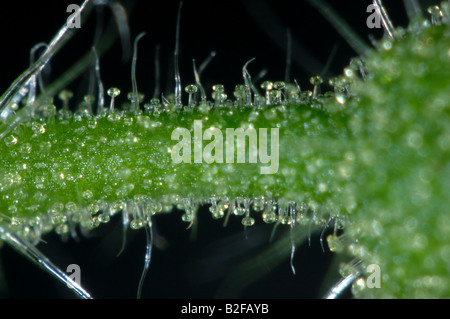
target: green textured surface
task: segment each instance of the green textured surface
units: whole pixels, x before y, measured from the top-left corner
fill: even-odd
[[[450,170],[450,32],[448,24],[424,30],[393,44],[391,49],[373,53],[367,60],[367,66],[372,74],[371,79],[354,85],[354,92],[360,98],[360,102],[349,106],[355,113],[350,127],[356,137],[358,152],[355,168],[354,191],[360,205],[346,234],[357,239],[363,248],[357,253],[368,264],[375,263],[380,265],[382,272],[382,289],[367,289],[366,293],[379,297],[416,298],[450,297],[449,277],[450,271],[450,218],[449,214]]]
[[[17,142],[9,147],[4,141],[1,145],[3,176],[3,193],[20,194],[1,201],[2,212],[16,210],[18,216],[32,216],[37,212],[46,212],[51,209],[53,204],[73,202],[82,207],[100,199],[110,202],[131,199],[136,195],[146,195],[154,199],[160,199],[163,194],[192,195],[196,198],[209,198],[214,195],[241,196],[253,197],[263,195],[270,198],[320,203],[324,204],[338,193],[338,185],[346,179],[346,174],[332,171],[336,163],[345,162],[343,148],[347,139],[346,116],[328,112],[317,102],[312,106],[308,104],[287,106],[286,110],[269,106],[256,112],[252,108],[232,109],[224,108],[210,110],[207,115],[197,111],[178,111],[159,115],[123,116],[115,122],[106,117],[88,120],[84,118],[80,121],[55,119],[54,123],[25,122],[5,140],[17,137]],[[195,135],[193,127],[194,120],[202,120],[203,132],[210,126],[219,127],[226,141],[226,128],[247,128],[252,124],[255,129],[279,127],[280,143],[279,168],[277,174],[260,174],[259,167],[271,164],[251,163],[212,163],[173,163],[169,150],[179,142],[171,139],[172,131],[179,127],[189,129]],[[46,131],[41,134],[35,134],[34,128],[41,126]],[[203,149],[211,142],[203,140]],[[327,184],[318,189],[320,183]]]
[[[81,209],[98,200],[110,202],[132,199],[137,195],[146,195],[158,200],[164,195],[175,194],[205,200],[214,195],[254,197],[262,195],[282,201],[306,202],[313,207],[317,205],[330,211],[333,216],[338,209],[342,215],[348,214],[349,222],[345,230],[345,242],[350,253],[362,260],[364,265],[379,264],[382,272],[381,289],[368,289],[362,280],[357,281],[353,290],[356,297],[441,298],[450,297],[450,219],[448,214],[450,182],[449,154],[450,150],[450,30],[448,24],[413,31],[399,41],[391,43],[386,40],[365,59],[368,80],[352,79],[351,92],[355,97],[341,106],[333,99],[323,99],[324,108],[317,101],[310,105],[290,105],[283,112],[271,107],[260,110],[257,116],[250,108],[234,109],[215,109],[206,114],[198,112],[171,112],[158,117],[143,115],[140,120],[133,116],[126,116],[115,123],[100,117],[95,124],[90,120],[43,120],[45,132],[32,136],[41,128],[26,121],[12,133],[18,140],[9,147],[3,140],[0,146],[2,172],[0,178],[2,196],[0,206],[4,224],[12,217],[30,217],[49,212],[57,204],[75,203]],[[177,142],[170,139],[171,133],[177,127],[191,128],[195,119],[202,119],[204,129],[212,125],[219,128],[247,126],[251,123],[257,128],[280,127],[280,164],[276,175],[259,175],[257,164],[173,164],[168,151]]]

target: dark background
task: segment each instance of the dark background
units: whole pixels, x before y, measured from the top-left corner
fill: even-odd
[[[296,78],[303,88],[310,89],[309,77],[323,72],[334,46],[336,53],[327,72],[328,76],[338,75],[355,53],[324,18],[305,1],[268,0],[264,1],[201,1],[185,0],[182,13],[180,33],[180,68],[183,87],[194,82],[191,60],[195,57],[198,66],[213,49],[217,55],[202,75],[202,81],[208,93],[213,84],[222,82],[230,96],[235,84],[242,84],[242,67],[250,58],[257,57],[247,68],[254,78],[265,67],[268,73],[265,79],[284,80],[286,63],[286,29],[291,29],[293,47],[300,44],[308,54],[302,53],[300,49],[292,52],[291,79]],[[297,272],[295,276],[291,272],[288,257],[267,275],[241,292],[225,291],[221,288],[229,273],[245,261],[256,257],[267,247],[272,228],[258,220],[258,225],[249,231],[247,240],[237,218],[225,230],[220,222],[211,220],[205,207],[200,213],[200,224],[196,242],[192,241],[184,223],[180,220],[181,212],[155,218],[156,230],[165,238],[167,249],[154,249],[150,268],[143,292],[143,298],[321,298],[325,287],[331,287],[333,282],[323,282],[330,268],[336,279],[337,265],[330,266],[332,254],[321,251],[318,234],[313,237],[311,247],[305,245],[298,247],[294,262]],[[72,239],[65,242],[55,235],[44,237],[46,243],[38,246],[63,269],[72,262],[80,265],[82,272],[82,285],[96,298],[134,298],[142,269],[145,246],[144,231],[128,231],[128,246],[120,258],[115,257],[121,246],[121,231],[120,218],[114,218],[111,223],[102,227],[89,238],[84,237],[79,244]],[[2,4],[0,19],[2,37],[0,55],[0,91],[5,91],[9,85],[28,65],[30,48],[38,42],[50,40],[67,18],[66,7],[76,1],[46,0]],[[178,1],[142,1],[122,2],[129,7],[129,21],[132,39],[144,30],[148,33],[139,43],[137,78],[139,90],[149,96],[153,95],[154,81],[154,55],[156,45],[160,45],[161,86],[165,93],[173,91],[173,55]],[[7,247],[2,247],[1,258],[6,284],[0,292],[2,297],[15,298],[71,298],[75,296],[64,286]],[[91,47],[96,23],[94,12],[73,39],[52,61],[47,81],[53,80]],[[130,61],[123,63],[121,46],[117,42],[101,60],[101,73],[105,88],[118,85],[124,93],[131,90]],[[357,33],[369,44],[368,33],[380,38],[382,30],[368,29],[366,8],[372,1],[329,1]],[[406,26],[407,18],[401,1],[385,1],[395,25]],[[82,94],[86,92],[86,76],[70,85],[71,89]],[[111,17],[110,10],[104,9],[105,26]],[[264,6],[270,9],[271,15],[264,16]],[[284,233],[281,226],[278,234]]]
[[[338,48],[327,75],[338,75],[355,53],[329,23],[313,8],[306,1],[266,0],[197,1],[185,0],[182,12],[180,32],[180,68],[183,87],[194,82],[191,59],[196,58],[197,68],[213,49],[218,54],[202,75],[202,83],[209,93],[214,83],[224,83],[227,93],[231,96],[234,85],[242,83],[242,68],[246,61],[256,58],[247,68],[254,78],[264,67],[268,72],[266,78],[275,81],[285,78],[287,29],[291,30],[294,49],[292,55],[291,80],[295,77],[302,86],[310,89],[309,78],[321,73],[334,47]],[[37,43],[50,41],[69,15],[66,11],[67,5],[76,1],[48,1],[9,2],[1,12],[2,38],[2,62],[0,89],[4,91],[8,86],[28,65],[30,48]],[[152,95],[154,86],[154,58],[156,45],[161,45],[161,87],[166,92],[173,89],[173,58],[178,0],[156,1],[122,1],[129,9],[129,21],[132,40],[144,30],[148,33],[139,43],[137,70],[138,88],[148,96]],[[83,18],[86,23],[70,42],[51,62],[51,70],[48,81],[55,79],[92,46],[96,21],[94,11],[87,19]],[[125,92],[131,91],[130,71],[132,63],[122,63],[122,50],[118,42],[101,60],[101,73],[105,87],[118,86]],[[372,33],[377,37],[382,36],[382,30],[368,29],[366,25],[366,9],[371,0],[363,1],[339,1],[334,7],[362,38],[368,41],[368,34]],[[407,21],[401,1],[395,1],[396,5],[390,4],[396,25],[405,25]],[[108,24],[112,12],[104,8],[104,26]],[[70,87],[75,91],[84,89],[82,80]],[[303,55],[300,46],[308,53]]]

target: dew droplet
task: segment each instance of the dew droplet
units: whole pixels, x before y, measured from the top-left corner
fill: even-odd
[[[251,217],[247,216],[242,219],[242,225],[247,226],[253,226],[255,223],[255,219]]]
[[[233,214],[237,216],[241,216],[245,214],[246,212],[245,208],[241,207],[237,207],[233,210]]]
[[[351,79],[355,77],[355,71],[350,67],[346,67],[345,69],[344,67],[344,72],[345,76]]]
[[[220,219],[224,217],[224,211],[219,210],[215,211],[213,214],[212,212],[212,217],[215,219]]]
[[[110,112],[113,112],[114,110],[114,101],[116,97],[120,94],[120,90],[118,88],[114,87],[108,89],[107,93],[111,98],[110,108]]]
[[[184,213],[181,218],[183,222],[191,222],[193,218],[192,214]]]
[[[67,234],[69,231],[69,227],[68,225],[64,223],[65,224],[60,224],[55,227],[55,230],[56,234],[60,235]]]
[[[387,51],[391,50],[393,45],[391,41],[387,38],[386,38],[382,40],[381,44],[383,49]]]
[[[15,226],[20,226],[22,223],[21,219],[15,216],[11,218],[10,225],[14,227]]]
[[[22,154],[30,154],[32,150],[32,147],[30,143],[26,143],[22,145],[21,145],[19,149],[19,152]]]
[[[335,97],[338,103],[342,105],[346,102],[346,97],[344,93],[339,92],[335,94]]]
[[[212,88],[214,92],[223,93],[225,91],[224,86],[225,85],[219,84],[214,84]]]
[[[36,202],[40,202],[44,201],[47,197],[47,195],[39,191],[37,191],[33,196],[33,200]]]
[[[274,89],[273,88],[273,82],[269,81],[265,81],[261,84],[261,88],[266,91]]]
[[[189,94],[189,97],[188,106],[192,108],[193,107],[195,102],[193,99],[193,95],[198,92],[198,87],[194,84],[190,84],[185,87],[185,92]]]
[[[264,197],[261,196],[254,199],[253,204],[253,209],[257,212],[262,212],[265,206],[265,201]]]
[[[67,211],[71,212],[75,212],[77,209],[77,205],[73,202],[69,202],[67,203],[66,203],[65,207]]]
[[[51,220],[54,225],[59,225],[64,223],[67,221],[67,217],[63,214],[59,212],[56,212],[51,210],[50,212]]]
[[[194,94],[198,91],[198,87],[194,84],[190,84],[185,87],[185,92],[189,94]]]
[[[109,89],[108,90],[107,92],[108,96],[109,96],[113,98],[118,97],[116,96],[120,95],[120,89],[116,88],[117,87],[113,87]]]
[[[122,117],[121,116],[118,112],[111,112],[107,117],[108,121],[112,122],[116,122],[120,121]]]
[[[12,135],[10,135],[6,137],[5,136],[4,141],[7,147],[13,146],[13,145],[17,144],[18,140],[16,136]]]
[[[318,76],[314,76],[310,78],[310,83],[313,85],[319,85],[323,83],[323,78],[321,76],[317,75]]]
[[[134,188],[134,184],[127,184],[120,187],[120,188],[116,190],[116,195],[119,197],[124,197],[128,195]]]
[[[276,90],[281,90],[285,89],[286,85],[285,82],[281,81],[277,81],[273,83],[273,88]]]
[[[240,100],[245,98],[246,94],[245,89],[241,89],[239,90],[235,90],[233,93],[234,97]]]
[[[44,125],[40,123],[34,122],[32,125],[32,129],[35,135],[36,136],[42,134],[46,133],[45,132],[45,128]]]
[[[199,105],[198,109],[200,112],[205,114],[208,113],[211,108],[208,104],[204,103],[201,103],[203,104]]]
[[[93,195],[92,191],[88,190],[87,190],[83,192],[82,193],[82,197],[86,200],[88,200],[92,198],[93,196]]]
[[[277,216],[275,212],[267,211],[265,211],[262,215],[263,221],[266,223],[273,223],[277,221]]]
[[[317,187],[317,190],[321,193],[323,193],[327,191],[328,189],[328,185],[326,183],[322,182],[320,182]]]
[[[433,25],[439,25],[440,23],[440,19],[442,15],[442,13],[439,6],[435,5],[431,6],[430,5],[427,9],[427,11],[431,16],[431,20]]]
[[[59,98],[63,103],[63,107],[65,110],[69,109],[69,102],[70,100],[73,96],[73,92],[65,89],[61,91],[58,96]]]
[[[98,220],[102,223],[108,223],[110,220],[110,216],[108,214],[104,213],[103,213],[98,216]]]
[[[130,224],[130,227],[135,230],[139,229],[145,226],[143,225],[145,224],[143,220],[141,219],[133,219]]]
[[[73,114],[70,110],[65,109],[61,109],[58,111],[57,118],[60,120],[70,120],[68,119],[72,118]]]
[[[342,243],[339,237],[338,237],[334,235],[329,235],[326,240],[330,251],[333,252],[338,252],[342,251],[343,247]]]
[[[135,100],[133,92],[129,92],[127,95],[128,100],[132,103],[136,102],[135,101]],[[145,96],[143,93],[139,93],[137,94],[138,98],[138,103],[140,103],[144,100]]]
[[[355,298],[359,298],[363,293],[366,288],[366,283],[364,279],[365,278],[358,278],[357,280],[352,283],[351,289],[352,293]]]

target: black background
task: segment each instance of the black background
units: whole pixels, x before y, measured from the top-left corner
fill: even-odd
[[[243,82],[241,75],[243,63],[256,56],[248,68],[253,77],[266,67],[268,72],[266,79],[284,80],[286,60],[286,28],[291,30],[293,39],[302,45],[320,66],[315,69],[306,56],[292,52],[301,63],[292,62],[290,73],[305,88],[310,88],[309,77],[321,73],[334,47],[338,49],[328,71],[327,75],[338,75],[355,53],[324,18],[305,1],[246,1],[247,5],[238,0],[224,1],[203,1],[185,0],[182,13],[180,35],[180,69],[183,86],[194,82],[191,60],[195,57],[198,66],[213,49],[217,55],[202,75],[202,81],[208,92],[214,83],[223,83],[230,96],[235,85]],[[231,225],[224,229],[220,222],[211,220],[205,207],[200,213],[200,223],[196,241],[192,241],[184,223],[180,220],[181,212],[155,218],[155,225],[159,233],[167,241],[167,250],[154,249],[149,274],[143,290],[143,298],[321,298],[325,288],[331,286],[333,282],[322,282],[330,268],[336,274],[336,266],[330,266],[332,253],[322,253],[318,235],[313,237],[311,246],[298,247],[294,262],[298,274],[294,276],[291,271],[288,257],[256,283],[239,292],[220,290],[228,274],[242,263],[256,256],[269,245],[268,240],[272,229],[261,222],[247,233],[247,240],[238,219],[232,220]],[[80,265],[82,272],[82,285],[96,298],[134,298],[143,264],[145,237],[143,231],[128,231],[128,246],[120,258],[115,257],[121,246],[121,226],[119,217],[92,234],[90,238],[83,236],[80,244],[71,239],[64,243],[57,235],[47,236],[40,248],[63,269],[72,262]],[[0,90],[5,91],[9,85],[28,65],[30,47],[41,41],[48,42],[67,18],[66,8],[72,1],[48,1],[10,2],[2,4],[0,15],[1,34],[0,67]],[[173,89],[173,75],[172,66],[178,1],[148,1],[140,0],[128,11],[132,39],[143,30],[148,33],[139,43],[137,78],[139,90],[151,97],[154,85],[154,55],[156,44],[161,45],[161,83],[164,93]],[[1,255],[6,284],[0,292],[2,297],[17,298],[71,298],[75,296],[64,286],[7,247],[3,247]],[[90,48],[95,28],[95,13],[91,15],[75,37],[52,61],[48,81],[53,80]],[[118,86],[125,92],[131,91],[130,61],[123,64],[121,47],[117,42],[101,60],[101,73],[105,87]],[[382,30],[368,29],[366,8],[372,1],[330,1],[352,28],[368,43],[368,33],[380,38]],[[401,1],[385,2],[395,25],[406,26],[407,18]],[[249,10],[256,14],[264,2],[272,11],[273,17],[256,20]],[[70,85],[71,89],[82,94],[86,89],[86,82],[83,78]],[[278,44],[267,35],[267,29],[275,32]],[[278,19],[284,27],[276,31],[273,20]],[[111,11],[104,9],[105,24],[111,17]]]

